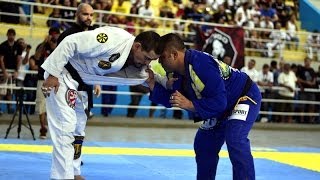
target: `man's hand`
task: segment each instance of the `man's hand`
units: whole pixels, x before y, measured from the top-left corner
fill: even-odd
[[[188,110],[193,112],[195,111],[192,101],[191,101],[184,96],[178,91],[175,91],[170,97],[170,101],[169,101],[172,107],[178,107],[182,109]]]
[[[149,68],[147,69],[146,70],[146,71],[149,75],[149,77],[146,81],[146,82],[148,85],[151,91],[152,91],[155,85],[155,83],[154,72]]]
[[[94,93],[96,97],[99,97],[101,93],[101,86],[99,85],[94,85]]]
[[[49,76],[44,82],[41,88],[43,93],[45,97],[49,97],[50,95],[51,90],[54,89],[54,93],[56,94],[58,90],[59,86],[59,83],[58,78],[51,75],[49,75]]]
[[[166,89],[172,89],[173,87],[174,82],[179,79],[177,78],[169,77],[167,82],[166,83]]]

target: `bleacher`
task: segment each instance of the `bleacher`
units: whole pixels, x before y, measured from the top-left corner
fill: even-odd
[[[52,10],[53,5],[49,5],[37,4],[26,2],[20,1],[16,3],[27,3],[33,6],[37,5],[47,7],[44,14],[34,13],[29,16],[32,20],[31,25],[11,24],[4,23],[0,23],[1,28],[0,29],[0,40],[3,41],[6,39],[6,33],[9,28],[14,28],[17,33],[17,37],[24,37],[28,43],[29,43],[34,47],[38,44],[43,41],[48,32],[48,28],[46,24],[48,17]],[[308,33],[306,30],[300,29],[298,33],[299,34],[300,42],[299,49],[296,51],[285,48],[281,53],[284,60],[290,63],[303,64],[303,60],[306,56],[305,50],[304,48]],[[245,59],[246,60],[253,58],[257,61],[256,68],[260,70],[263,64],[270,64],[270,61],[275,59],[279,61],[281,57],[277,56],[274,58],[268,58],[260,56],[259,53],[254,53],[249,55],[249,50],[245,49],[247,53]],[[168,26],[164,25],[166,23],[160,23],[160,26],[156,29],[159,34],[163,34],[174,31],[173,30],[172,26]],[[176,21],[180,19],[171,19],[165,18],[155,17],[156,20],[160,22],[168,22],[172,25]],[[199,24],[218,25],[216,24],[188,20],[183,22],[187,24]],[[159,1],[154,0],[151,5],[156,9],[158,6]],[[311,63],[315,70],[319,66],[319,62]],[[96,10],[97,16],[100,12],[102,14],[111,13],[113,12],[100,11]],[[100,22],[97,17],[95,23],[101,23],[98,25],[104,25],[105,23]],[[130,6],[130,1],[125,1],[125,6]],[[0,2],[10,2],[7,0],[0,0]],[[137,15],[133,17],[144,18],[148,17],[141,17]],[[262,49],[257,49],[253,52],[258,52]],[[285,1],[288,3],[292,3],[292,0],[290,1]],[[34,53],[34,48],[31,53]],[[123,90],[128,91],[128,88]],[[185,3],[188,0],[184,0]],[[59,8],[64,8],[60,6]],[[130,14],[126,16],[131,16]],[[247,41],[249,39],[244,39]],[[146,106],[149,104],[145,104]],[[124,99],[121,100],[124,101]]]

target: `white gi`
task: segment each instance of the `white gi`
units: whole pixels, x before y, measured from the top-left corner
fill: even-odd
[[[49,56],[41,67],[45,70],[45,80],[50,75],[57,77],[60,84],[57,94],[51,91],[50,96],[46,98],[48,124],[53,144],[51,176],[52,179],[73,179],[75,175],[80,175],[80,166],[81,158],[74,160],[74,148],[72,144],[75,141],[74,136],[83,136],[87,118],[82,101],[85,97],[77,93],[78,82],[73,79],[70,74],[64,67],[69,61],[79,74],[82,80],[89,85],[97,84],[104,85],[132,85],[141,84],[148,78],[148,74],[144,70],[148,67],[137,68],[133,66],[129,66],[124,69],[121,69],[125,63],[131,50],[135,37],[124,30],[119,28],[106,26],[90,31],[85,31],[67,36]]]

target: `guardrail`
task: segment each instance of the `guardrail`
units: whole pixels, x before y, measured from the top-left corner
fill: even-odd
[[[208,26],[233,27],[237,27],[235,26],[204,22],[195,21],[189,20],[175,19],[159,17],[153,17],[153,19],[161,23],[163,25],[157,28],[143,27],[136,26],[133,28],[140,30],[152,30],[156,31],[161,34],[164,34],[169,32],[173,32],[186,35],[193,36],[196,34],[187,30],[188,25],[202,26],[204,25]],[[34,29],[37,28],[33,23],[35,18],[49,20],[59,20],[69,22],[74,22],[74,20],[66,19],[44,17],[43,15],[38,15],[34,13],[34,7],[37,6],[47,8],[54,8],[70,10],[77,10],[73,7],[67,7],[58,5],[54,5],[38,3],[21,1],[13,0],[0,0],[0,2],[15,3],[23,5],[30,5],[30,15],[26,15],[10,13],[0,12],[0,15],[8,15],[13,16],[26,17],[30,19],[28,26],[29,26],[29,36],[32,37],[34,36]],[[117,26],[124,28],[128,28],[128,26],[121,24],[109,24],[102,21],[102,15],[116,15],[137,18],[151,18],[148,16],[144,16],[131,14],[127,14],[107,11],[99,10],[94,10],[97,15],[94,23],[100,26],[106,25]],[[185,28],[183,31],[179,30],[175,30],[171,28],[165,28],[165,24],[173,24],[177,22],[185,24]],[[270,29],[256,28],[252,29],[247,27],[243,27],[245,31],[249,32],[253,30],[262,32],[280,31],[278,30]],[[267,48],[260,49],[258,48],[247,48],[246,46],[245,51],[255,53],[267,53]],[[265,43],[272,42],[272,40],[266,39],[255,39],[248,37],[244,37],[245,42],[255,41]],[[305,37],[310,34],[314,34],[310,32],[297,31],[297,35],[300,37],[304,36]],[[272,51],[278,53],[281,57],[285,48],[279,48]],[[290,51],[290,53],[296,54],[299,56],[306,54],[304,51]],[[292,48],[295,44],[295,42],[283,40],[284,45],[290,45]],[[306,42],[299,42],[300,49],[304,49],[306,46]],[[187,45],[191,46],[195,44],[189,42]]]

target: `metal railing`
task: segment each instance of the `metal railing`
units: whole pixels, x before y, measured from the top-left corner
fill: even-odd
[[[194,36],[196,32],[188,31],[187,28],[190,25],[201,26],[205,25],[207,26],[234,27],[238,27],[235,26],[220,24],[187,20],[158,17],[156,16],[151,18],[160,23],[162,25],[157,28],[145,27],[134,26],[135,29],[140,30],[152,30],[156,31],[160,34],[165,34],[171,32],[182,34],[186,36]],[[22,17],[26,17],[30,19],[28,26],[29,33],[29,37],[34,37],[34,29],[38,27],[34,23],[35,19],[50,20],[56,20],[68,22],[74,22],[74,20],[57,18],[50,18],[43,15],[38,15],[34,13],[35,6],[46,8],[55,8],[68,10],[72,10],[76,11],[76,7],[67,7],[58,5],[54,5],[38,3],[21,1],[13,0],[0,0],[0,2],[15,3],[22,5],[26,5],[30,6],[30,15],[0,12],[0,15],[6,15]],[[144,16],[131,14],[127,14],[108,11],[100,10],[95,10],[96,18],[94,23],[100,26],[107,25],[116,26],[124,28],[130,28],[124,24],[111,24],[103,22],[102,17],[105,15],[116,15],[136,18],[137,19],[141,18],[142,19],[150,18],[149,16]],[[185,24],[185,28],[183,31],[179,30],[175,30],[172,28],[166,28],[165,24],[173,24],[177,22]],[[301,41],[299,43],[300,51],[294,51],[290,51],[291,54],[295,54],[298,56],[305,55],[305,51],[300,50],[306,48],[306,43]],[[246,47],[245,50],[246,52],[261,53],[267,53],[267,48],[250,48]],[[246,43],[251,41],[255,41],[264,43],[273,42],[269,39],[254,39],[249,37],[245,37],[244,39]],[[297,37],[307,37],[307,35],[314,34],[310,32],[297,31]],[[254,31],[265,32],[280,31],[278,30],[272,29],[254,28]],[[295,42],[283,40],[284,45],[290,45],[291,47],[295,46]],[[277,49],[272,50],[282,56],[284,50],[285,48],[281,48]],[[243,27],[244,30],[248,32],[252,31],[253,29],[247,27]],[[191,46],[195,44],[189,42],[188,45]],[[250,56],[256,56],[255,54]]]

